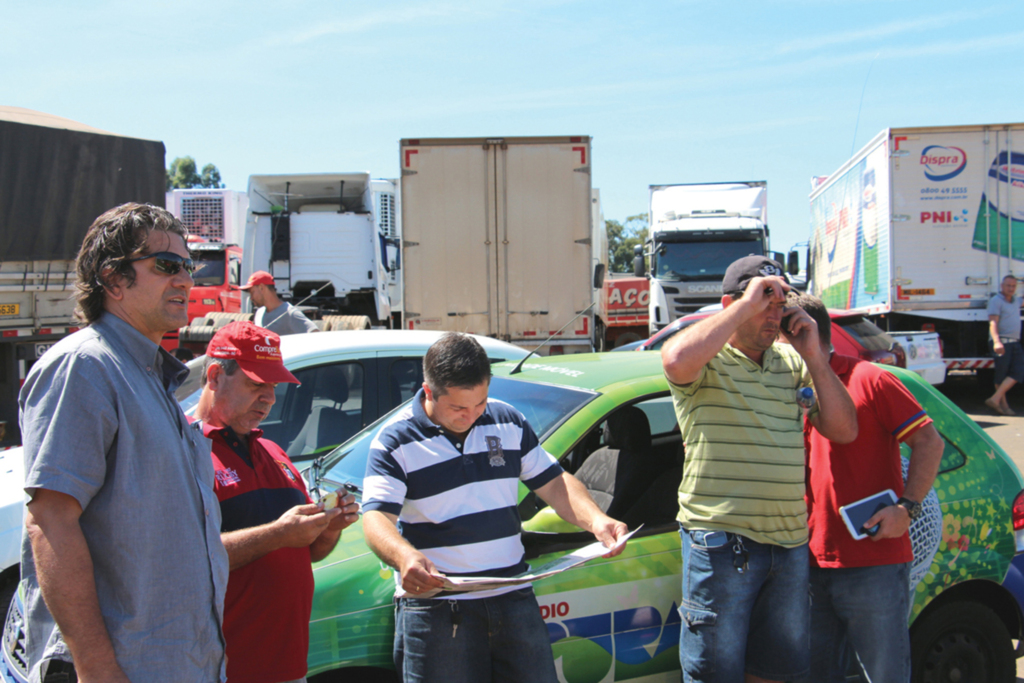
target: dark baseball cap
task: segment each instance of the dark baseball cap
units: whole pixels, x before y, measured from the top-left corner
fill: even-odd
[[[735,293],[745,291],[749,281],[757,277],[776,276],[781,278],[788,283],[788,279],[781,265],[776,261],[765,256],[749,255],[734,262],[727,268],[722,285],[723,294],[731,295]]]

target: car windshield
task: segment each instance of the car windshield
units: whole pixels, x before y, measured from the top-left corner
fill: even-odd
[[[860,316],[846,317],[833,320],[839,325],[865,349],[869,351],[890,350],[896,341],[875,324]]]
[[[224,284],[226,271],[225,262],[225,253],[221,251],[193,251],[192,257],[198,267],[192,278],[196,286],[219,286]]]
[[[762,255],[762,244],[758,241],[726,241],[724,242],[671,242],[659,243],[652,257],[651,272],[656,279],[676,281],[701,281],[722,280],[729,265],[738,259],[751,254]]]
[[[566,419],[598,395],[596,392],[524,381],[501,377],[492,377],[488,397],[505,401],[523,413],[542,442]],[[332,488],[345,484],[351,484],[361,489],[370,446],[382,425],[396,412],[408,406],[406,402],[344,443],[323,459],[325,473],[324,478]]]

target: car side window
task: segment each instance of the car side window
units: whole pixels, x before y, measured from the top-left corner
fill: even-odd
[[[678,512],[678,489],[682,476],[682,441],[677,425],[671,396],[661,395],[629,405],[620,406],[594,425],[562,462],[584,486],[602,511],[634,528],[641,524],[650,529],[672,524]],[[523,525],[527,531],[561,530],[563,523],[555,519],[553,510],[541,507],[531,510],[529,506],[538,504],[528,496],[519,507],[524,518],[533,517]]]
[[[944,447],[942,458],[940,462],[939,474],[945,473],[963,466],[966,462],[966,458],[965,454],[940,432],[943,441]],[[910,448],[905,444],[901,444],[901,455],[910,460]]]
[[[398,405],[413,397],[423,384],[422,360],[417,358],[409,358],[407,359],[397,359],[390,364],[387,375],[388,388],[387,393],[389,400],[388,409]]]
[[[301,369],[292,372],[302,384],[280,383],[275,390],[276,403],[267,418],[261,425],[266,437],[278,444],[294,459],[303,460],[317,456],[344,442],[363,427],[364,366],[359,362],[344,362]]]

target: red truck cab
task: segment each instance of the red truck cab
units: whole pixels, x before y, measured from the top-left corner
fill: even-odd
[[[190,293],[188,308],[188,322],[212,312],[241,312],[241,295],[240,286],[242,249],[238,245],[215,242],[208,242],[197,237],[190,237],[188,246],[198,267],[193,276],[194,285]],[[179,346],[178,331],[174,330],[165,334],[161,346],[170,351]]]

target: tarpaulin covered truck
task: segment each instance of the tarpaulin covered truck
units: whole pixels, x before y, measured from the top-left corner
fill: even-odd
[[[592,351],[595,334],[595,297],[595,270],[604,270],[593,257],[590,137],[586,136],[505,138],[403,139],[400,144],[402,233],[403,326],[409,329],[450,330],[496,337],[532,349],[568,324],[554,342],[539,353]]]
[[[830,307],[867,313],[883,330],[939,332],[947,369],[992,367],[988,344],[986,306],[1005,274],[1024,276],[1024,123],[1012,124],[884,129],[810,194],[811,231],[809,271],[812,291]]]
[[[17,394],[30,366],[55,342],[78,327],[72,313],[75,277],[74,261],[87,230],[95,218],[108,209],[127,201],[165,205],[165,149],[162,142],[120,136],[63,118],[16,107],[0,106],[0,306],[0,446],[20,443],[17,421]]]

